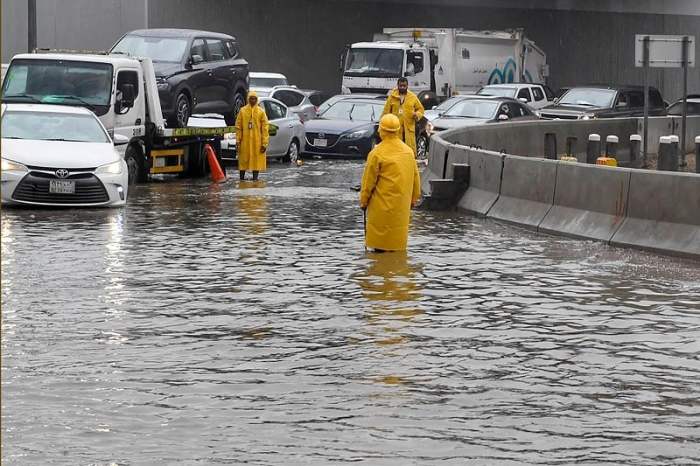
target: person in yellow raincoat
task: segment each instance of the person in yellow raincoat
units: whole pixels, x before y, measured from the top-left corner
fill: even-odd
[[[408,80],[404,77],[398,78],[397,88],[393,89],[386,101],[382,115],[393,114],[399,118],[401,125],[399,136],[401,140],[407,144],[413,151],[414,157],[417,155],[416,136],[415,132],[416,124],[424,115],[424,108],[417,96],[412,92],[408,90]]]
[[[396,116],[390,114],[382,117],[379,126],[379,134],[382,141],[369,153],[362,178],[360,197],[360,207],[366,211],[366,220],[365,237],[366,246],[378,252],[406,250],[410,217],[410,210],[420,198],[420,177],[415,159],[409,147],[399,139],[400,123]]]
[[[258,104],[258,97],[255,91],[248,92],[248,104],[241,109],[236,119],[236,137],[238,166],[241,180],[245,180],[245,172],[250,169],[253,173],[253,180],[257,180],[259,172],[266,170],[266,152],[269,141],[269,125],[267,117],[264,110]]]

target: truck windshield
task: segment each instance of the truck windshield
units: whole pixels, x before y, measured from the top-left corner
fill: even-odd
[[[604,89],[582,88],[573,88],[563,95],[559,102],[560,105],[564,104],[608,108],[612,107],[612,104],[616,94],[616,90]]]
[[[146,57],[155,62],[163,62],[180,63],[185,55],[188,43],[187,39],[180,38],[148,37],[132,35],[126,35],[112,48],[111,53],[122,53],[138,57]]]
[[[2,117],[1,131],[3,139],[58,140],[62,141],[108,143],[109,139],[94,115],[84,114],[58,113],[41,111],[37,112],[31,111],[6,111]]]
[[[111,64],[79,61],[29,59],[12,60],[3,84],[3,102],[30,103],[43,103],[80,106],[88,107],[99,116],[105,114],[110,107],[113,69]]]
[[[350,48],[345,67],[345,75],[350,76],[361,76],[388,77],[397,78],[402,76],[403,60],[404,54],[403,50],[395,49],[369,48]]]

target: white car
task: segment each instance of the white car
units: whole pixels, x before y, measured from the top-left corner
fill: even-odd
[[[115,147],[109,135],[100,121],[90,110],[80,107],[39,104],[4,104],[2,108],[2,148],[0,195],[3,204],[10,205],[77,206],[104,206],[115,207],[125,205],[128,193],[128,172],[126,163]],[[129,140],[123,136],[117,136],[118,144],[126,144]]]
[[[249,80],[250,78],[249,86],[250,90],[254,90],[258,93],[259,97],[268,97],[275,86],[288,86],[288,81],[285,75],[279,73],[261,72],[249,72]]]
[[[304,125],[298,115],[289,110],[281,101],[268,97],[260,97],[257,104],[264,109],[270,125],[270,136],[268,149],[266,154],[268,158],[277,158],[295,163],[300,153],[305,150],[305,132]],[[200,127],[226,127],[222,116],[208,114],[190,117],[187,126]],[[236,160],[236,133],[226,133],[221,143],[222,160]]]
[[[539,109],[550,105],[554,95],[543,86],[538,84],[524,83],[510,83],[508,84],[499,84],[487,85],[481,88],[477,93],[479,95],[488,95],[500,97],[509,97],[525,103],[534,109]]]

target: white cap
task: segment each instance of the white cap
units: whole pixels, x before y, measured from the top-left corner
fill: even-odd
[[[601,139],[600,135],[595,133],[591,133],[593,134],[589,134],[588,139],[590,141],[600,141]]]
[[[638,134],[632,134],[629,139],[631,140],[629,141],[637,141],[641,142],[642,140],[642,136]]]
[[[671,142],[671,138],[668,136],[661,136],[659,139],[659,143],[662,144],[670,144]]]
[[[679,143],[680,140],[678,136],[676,135],[672,135],[670,136],[669,136],[671,144],[672,143]]]
[[[608,135],[606,138],[606,142],[611,143],[617,143],[619,142],[619,138],[617,136],[613,135]]]
[[[698,136],[695,138],[695,142],[696,144],[700,144],[700,136]]]

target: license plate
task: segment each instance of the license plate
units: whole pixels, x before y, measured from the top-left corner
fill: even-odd
[[[317,147],[326,147],[327,145],[327,139],[314,139],[313,145]]]
[[[68,180],[50,180],[49,191],[50,193],[61,194],[75,194],[75,182]]]

